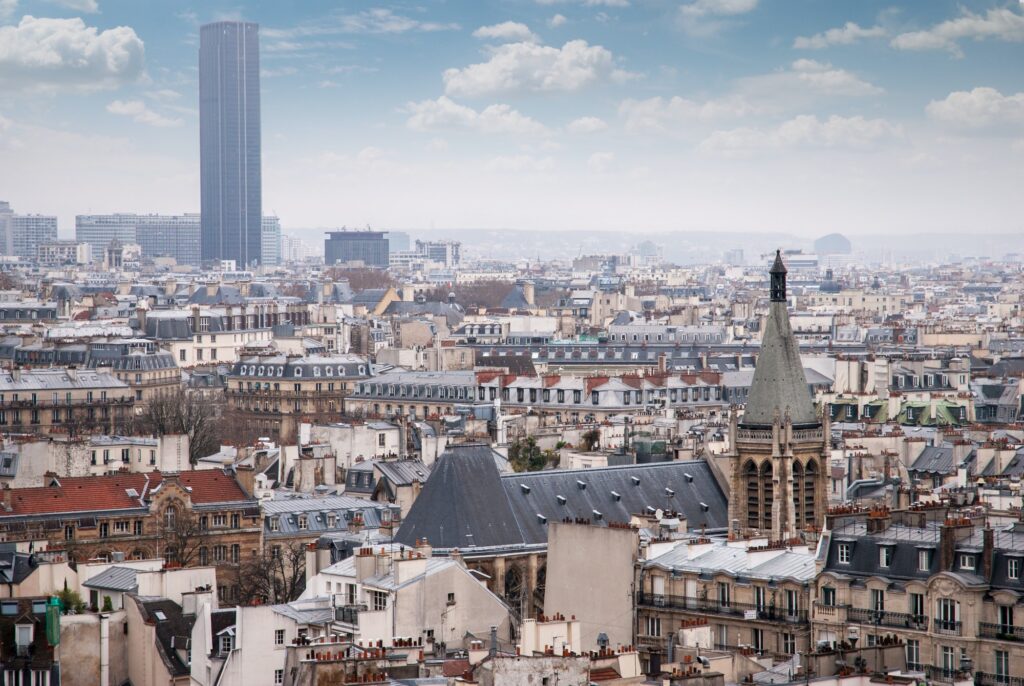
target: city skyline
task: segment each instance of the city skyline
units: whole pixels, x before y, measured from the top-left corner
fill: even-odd
[[[275,3],[205,4],[200,11],[117,2],[0,2],[0,86],[0,148],[9,162],[0,172],[0,187],[19,212],[59,215],[62,236],[70,235],[75,214],[118,212],[190,213],[199,210],[198,26],[224,17],[258,22],[263,36],[264,206],[289,229],[340,226],[669,231],[674,230],[781,231],[807,237],[828,233],[1012,232],[1020,230],[1019,168],[1024,158],[1024,85],[1018,68],[1024,39],[1024,17],[1020,2],[919,3],[898,8],[886,3],[778,3],[750,0],[447,3],[425,6],[281,7]]]

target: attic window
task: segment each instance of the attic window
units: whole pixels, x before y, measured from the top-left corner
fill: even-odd
[[[567,500],[564,496],[560,495],[556,495],[557,502],[561,505],[565,505],[567,501]]]
[[[586,483],[580,480],[577,480],[576,483],[579,489],[581,490],[585,490],[587,485]]]
[[[709,511],[709,507],[706,503],[702,502],[698,503],[700,504],[701,510],[705,512]]]
[[[165,613],[164,612],[160,610],[156,610],[153,614],[156,619],[160,621],[166,621],[167,618]]]
[[[591,511],[593,515],[595,520],[601,520],[603,516],[601,512],[595,509]]]
[[[537,517],[540,523],[543,525],[547,523],[547,519],[548,518],[543,515],[538,513]]]
[[[529,494],[530,492],[530,488],[528,485],[524,484],[520,484],[521,491],[525,494]]]
[[[652,514],[656,512],[656,508],[655,508],[652,506],[648,506],[645,508],[647,512]]]
[[[675,494],[674,490],[666,486],[665,491],[666,495],[670,497],[674,496]]]
[[[640,485],[640,478],[635,476],[634,475],[631,479],[635,487]]]
[[[615,501],[619,501],[621,500],[621,496],[618,492],[614,491],[611,491],[611,495]]]
[[[685,473],[684,475],[688,483],[693,483],[693,477],[690,473]]]

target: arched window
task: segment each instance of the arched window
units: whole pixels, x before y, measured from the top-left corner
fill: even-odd
[[[806,525],[819,526],[816,514],[816,496],[817,484],[820,477],[818,467],[816,461],[812,459],[808,463],[804,472],[803,501],[804,523]]]
[[[173,504],[167,506],[164,511],[164,523],[166,529],[174,529],[177,521],[177,508]]]
[[[760,476],[761,500],[761,519],[762,523],[760,528],[766,531],[771,531],[772,527],[772,509],[774,496],[773,485],[773,467],[770,461],[766,461],[761,465]]]

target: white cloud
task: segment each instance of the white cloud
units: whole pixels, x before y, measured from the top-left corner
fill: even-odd
[[[626,130],[631,133],[685,133],[687,129],[695,124],[711,122],[729,118],[736,118],[758,113],[759,109],[744,98],[735,96],[701,101],[686,99],[677,96],[667,99],[658,96],[644,100],[627,99],[620,104],[619,113],[624,119]]]
[[[525,91],[549,92],[577,90],[613,72],[613,57],[611,52],[599,45],[590,45],[584,40],[572,40],[560,48],[527,43],[511,43],[498,46],[491,51],[490,59],[461,69],[451,68],[443,73],[446,94],[455,96],[476,97],[495,93]]]
[[[557,13],[548,20],[547,25],[551,28],[559,28],[567,23],[567,19],[563,14]],[[10,1],[16,2],[16,0],[12,0]]]
[[[123,26],[101,31],[94,27],[87,27],[81,18],[59,19],[24,16],[18,24],[0,27],[0,86],[31,91],[50,91],[64,89],[79,91],[91,91],[114,88],[126,83],[135,81],[143,74],[144,45],[132,28]]]
[[[731,156],[742,155],[762,150],[776,150],[788,148],[866,148],[883,140],[897,138],[902,135],[901,129],[882,119],[867,119],[862,116],[845,117],[834,115],[823,121],[812,115],[800,115],[771,129],[758,129],[746,127],[714,132],[698,146],[701,151]]]
[[[411,115],[406,123],[408,128],[417,131],[461,130],[492,134],[506,134],[539,135],[546,133],[547,129],[537,121],[513,109],[508,104],[493,104],[480,111],[457,103],[442,95],[439,99],[408,103],[404,110]]]
[[[809,59],[797,59],[788,68],[768,74],[740,79],[738,83],[740,91],[753,100],[766,101],[785,101],[802,95],[859,97],[883,94],[883,89],[866,81],[849,71],[835,67],[830,63]]]
[[[183,120],[176,118],[168,118],[152,110],[141,100],[114,100],[106,106],[107,111],[113,114],[130,117],[136,122],[159,128],[179,127],[183,124]]]
[[[702,36],[714,34],[726,27],[730,24],[729,18],[733,18],[753,11],[758,6],[758,0],[695,0],[680,6],[678,11],[680,25],[686,32],[696,36]]]
[[[95,13],[99,12],[99,8],[97,0],[47,0],[53,4],[59,5],[68,9],[85,13]]]
[[[565,3],[575,2],[584,6],[593,7],[613,7],[622,8],[630,6],[629,0],[536,0],[537,4],[546,6]]]
[[[596,117],[589,116],[576,119],[569,123],[566,128],[569,133],[576,134],[588,134],[606,130],[608,126],[606,122]]]
[[[273,78],[292,75],[298,73],[298,69],[296,67],[288,66],[273,68],[261,68],[260,72],[261,78]]]
[[[316,21],[289,28],[261,28],[261,36],[268,38],[298,38],[312,36],[343,34],[397,34],[416,31],[425,32],[453,30],[460,28],[457,23],[443,23],[423,21],[395,13],[391,9],[375,8],[352,14],[331,15]]]
[[[592,172],[599,173],[605,173],[610,169],[615,159],[614,153],[610,152],[595,152],[588,159],[587,165]]]
[[[793,48],[800,49],[821,49],[835,45],[849,45],[857,43],[864,39],[884,37],[888,34],[883,26],[861,27],[853,22],[847,22],[844,26],[837,28],[832,28],[809,37],[796,37]]]
[[[926,107],[926,112],[929,117],[940,122],[964,129],[979,129],[992,126],[1024,124],[1024,92],[1006,96],[992,87],[977,87],[970,91],[959,91],[950,93],[945,99],[930,102]]]
[[[0,0],[0,20],[3,20],[13,16],[17,9],[18,4],[18,0]]]
[[[964,9],[961,17],[942,22],[926,30],[902,33],[894,37],[891,42],[892,47],[903,50],[945,50],[957,56],[963,55],[958,41],[966,39],[981,40],[992,39],[1010,42],[1024,42],[1024,15],[1008,8],[990,8],[985,15],[976,14]]]
[[[474,31],[472,35],[477,38],[489,40],[495,40],[503,42],[528,42],[533,43],[538,42],[538,37],[530,30],[528,26],[522,23],[510,21],[487,26],[483,26]]]
[[[146,95],[151,99],[165,102],[178,100],[182,97],[181,93],[172,89],[166,88],[147,92]]]
[[[554,159],[549,156],[541,157],[525,154],[507,156],[498,156],[488,161],[484,166],[485,171],[500,172],[544,172],[552,170],[555,166]]]

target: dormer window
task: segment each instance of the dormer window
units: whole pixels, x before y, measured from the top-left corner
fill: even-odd
[[[960,565],[961,569],[966,570],[975,570],[975,559],[974,555],[968,554],[962,554],[960,557]]]
[[[888,546],[881,546],[879,550],[880,554],[879,563],[879,567],[887,568],[891,566],[893,551],[892,547]]]
[[[851,545],[848,543],[840,543],[838,546],[837,557],[837,561],[842,564],[849,564],[851,560]]]
[[[918,567],[919,571],[930,571],[931,551],[926,549],[924,550],[919,550],[918,557]]]
[[[298,519],[298,527],[300,530],[304,530],[308,529],[308,515],[299,515],[297,519]]]
[[[280,523],[278,517],[274,517],[269,519],[269,524],[271,532],[276,532],[280,530]]]

